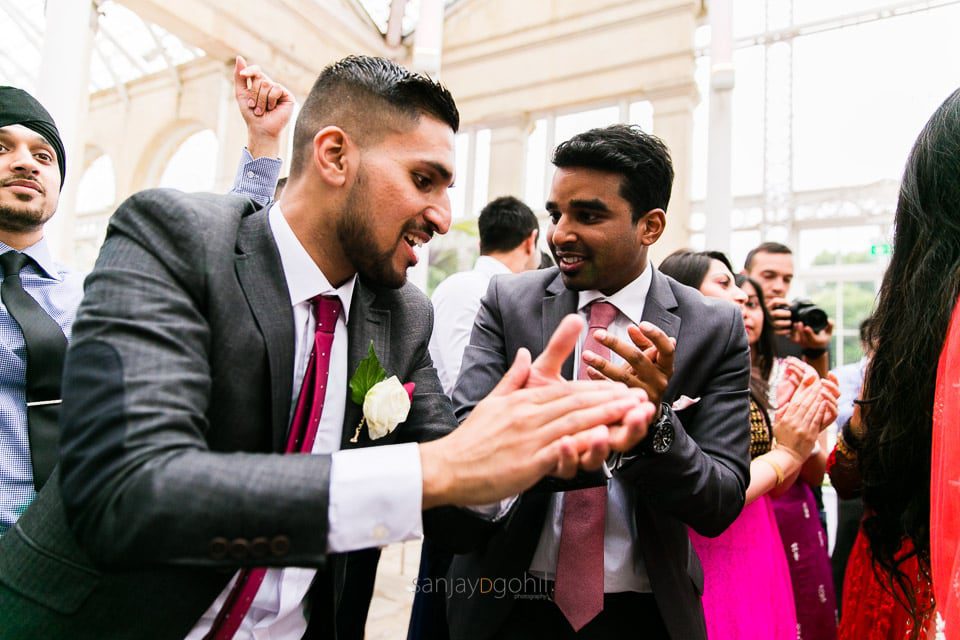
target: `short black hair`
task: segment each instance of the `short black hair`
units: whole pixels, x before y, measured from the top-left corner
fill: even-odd
[[[744,265],[744,270],[748,272],[751,270],[754,257],[759,253],[784,254],[792,255],[792,250],[784,244],[776,242],[764,242],[748,252]]]
[[[339,126],[362,145],[375,143],[390,131],[404,130],[414,125],[425,114],[449,125],[454,132],[458,131],[460,120],[459,113],[452,96],[447,89],[427,76],[415,73],[388,59],[366,56],[349,56],[326,67],[316,80],[300,111],[294,130],[294,152],[291,165],[291,174],[299,174],[305,159],[305,151],[319,130],[326,126],[334,125]]]
[[[513,250],[529,237],[532,232],[539,229],[539,224],[535,215],[530,208],[522,201],[512,196],[503,196],[492,201],[483,208],[478,219],[478,227],[480,239],[480,253],[484,255],[496,252],[504,252]]]
[[[554,152],[552,162],[557,168],[579,167],[615,173],[622,175],[620,194],[631,206],[633,224],[637,223],[644,214],[653,209],[662,209],[666,211],[670,198],[674,176],[670,153],[666,145],[656,136],[646,133],[636,125],[617,124],[584,132],[559,145]]]

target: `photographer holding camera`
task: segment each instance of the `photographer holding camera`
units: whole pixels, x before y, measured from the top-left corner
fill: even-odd
[[[794,276],[792,250],[781,243],[764,242],[748,253],[742,273],[754,279],[762,286],[767,306],[770,312],[777,335],[777,355],[781,357],[793,356],[800,357],[817,370],[821,377],[826,377],[830,367],[828,348],[832,338],[833,324],[824,311],[808,300],[795,300],[792,304],[786,300]]]

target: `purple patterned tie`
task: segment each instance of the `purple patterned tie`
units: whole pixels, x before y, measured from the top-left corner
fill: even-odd
[[[299,397],[291,423],[285,453],[310,453],[314,443],[323,409],[336,321],[343,308],[339,298],[331,296],[317,296],[312,299],[316,321],[315,339],[304,376]],[[258,567],[241,570],[236,582],[204,640],[231,640],[248,611],[264,579],[267,569]]]
[[[602,486],[566,492],[563,497],[562,523],[557,564],[554,600],[576,632],[602,612],[604,593],[604,531],[607,495],[607,487]],[[596,301],[589,306],[588,332],[581,351],[589,350],[603,358],[610,359],[610,350],[594,339],[594,330],[607,328],[617,315],[617,309],[610,302]],[[586,373],[587,365],[580,362],[578,379],[588,379]]]

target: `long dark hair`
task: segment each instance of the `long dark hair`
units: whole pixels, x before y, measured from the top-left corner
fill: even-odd
[[[742,274],[736,274],[735,279],[737,285],[742,288],[743,284],[749,283],[755,291],[760,306],[763,312],[763,323],[760,335],[756,344],[751,346],[752,361],[755,363],[755,367],[764,381],[769,380],[776,356],[775,335],[771,316],[766,305],[762,288],[757,281],[750,277]]]
[[[721,261],[733,274],[732,266],[728,259],[722,252],[712,251],[697,252],[682,249],[674,252],[664,259],[658,267],[661,272],[688,286],[699,289],[708,273],[713,260]],[[769,385],[768,381],[774,358],[773,327],[767,310],[763,302],[762,289],[754,282],[750,280],[757,292],[764,311],[764,324],[757,347],[761,350],[760,357],[754,361],[760,366],[751,368],[750,392],[754,399],[764,410],[769,409]],[[744,276],[734,276],[737,286],[748,279]]]
[[[875,564],[889,574],[894,593],[903,593],[914,616],[928,612],[924,604],[916,602],[911,579],[902,569],[903,562],[915,553],[922,571],[929,576],[929,529],[932,414],[937,364],[960,285],[960,89],[938,108],[922,130],[908,158],[896,210],[892,257],[881,286],[876,310],[868,332],[875,351],[866,376],[862,411],[865,433],[859,458],[865,503],[870,509],[863,524]],[[900,549],[905,535],[913,544],[913,554],[903,554]]]

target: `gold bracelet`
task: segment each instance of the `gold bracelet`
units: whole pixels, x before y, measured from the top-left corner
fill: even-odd
[[[857,455],[855,450],[852,449],[845,441],[842,435],[838,435],[836,443],[836,448],[839,453],[848,459],[855,459]]]
[[[760,456],[758,460],[762,461],[769,465],[774,471],[777,477],[776,487],[781,486],[784,481],[785,477],[783,470],[780,465],[765,456]]]

